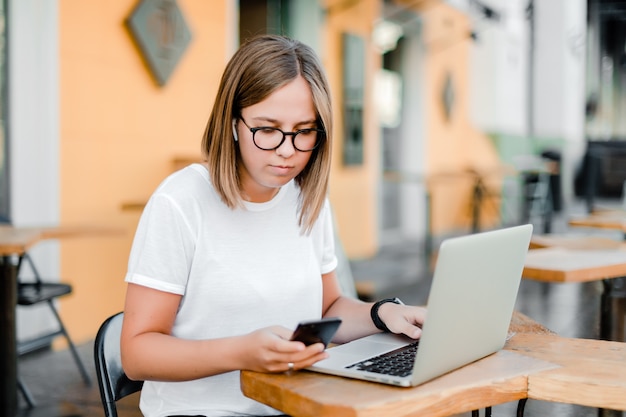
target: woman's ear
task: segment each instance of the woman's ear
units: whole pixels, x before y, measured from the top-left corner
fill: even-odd
[[[237,121],[237,119],[233,119],[232,123],[232,127],[233,135],[235,141],[238,141],[238,136],[236,127]]]

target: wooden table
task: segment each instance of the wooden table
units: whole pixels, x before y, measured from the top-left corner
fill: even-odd
[[[295,417],[314,417],[405,416],[427,415],[431,417],[444,416],[485,408],[493,405],[527,398],[528,374],[554,368],[555,364],[509,350],[503,350],[495,354],[417,387],[401,388],[363,381],[320,374],[306,371],[278,374],[270,374],[245,371],[241,372],[241,385],[243,393],[249,397],[278,409]],[[551,335],[550,331],[517,312],[512,321],[510,330],[517,334],[528,332]]]
[[[623,306],[626,299],[626,251],[619,249],[574,249],[559,247],[546,248],[530,250],[527,255],[523,272],[523,278],[546,282],[557,283],[601,281],[604,285],[601,300],[600,329],[600,339],[624,341],[623,327],[615,324],[623,321]],[[613,334],[615,329],[621,329],[619,333]]]
[[[604,415],[614,410],[626,410],[626,343],[587,339],[565,338],[556,335],[524,333],[517,335],[509,341],[505,349],[560,365],[556,368],[529,374],[528,379],[527,397],[531,399],[580,405],[602,409],[599,415]]]
[[[17,365],[16,334],[17,272],[17,257],[25,253],[33,246],[42,240],[75,237],[100,236],[120,234],[124,231],[111,227],[87,226],[31,227],[18,228],[2,224],[0,228],[0,309],[1,313],[0,320],[0,416],[12,417],[17,411]]]
[[[588,216],[579,218],[574,218],[569,220],[569,225],[575,227],[583,227],[613,230],[617,230],[623,232],[626,241],[626,211],[618,210],[608,210],[606,211],[602,211],[594,212]]]
[[[561,283],[572,282],[589,282],[626,276],[626,251],[617,249],[573,249],[561,247],[550,247],[552,248],[535,249],[528,251],[523,272],[523,278],[547,282],[557,282]]]
[[[626,250],[626,242],[599,236],[583,236],[568,234],[549,234],[545,235],[532,235],[530,243],[529,249],[536,249],[554,247],[558,247],[570,249],[600,250],[607,249],[621,249]]]
[[[625,339],[624,330],[624,304],[626,297],[623,286],[625,282],[625,274],[624,267],[626,242],[594,236],[550,235],[539,236],[532,236],[530,248],[553,248],[549,250],[530,251],[528,255],[524,277],[545,282],[565,283],[570,282],[585,282],[601,280],[603,284],[603,292],[601,298],[600,329],[600,339],[621,341]],[[607,409],[599,409],[599,416],[622,415]],[[597,394],[593,389],[583,390],[585,395],[590,395],[592,399]],[[571,402],[566,397],[559,402]],[[561,387],[565,393],[569,389]],[[604,406],[611,408],[610,402]],[[599,395],[598,399],[604,398]]]
[[[242,373],[241,386],[245,395],[296,417],[345,417],[371,417],[384,415],[403,416],[426,415],[436,417],[461,413],[510,401],[531,399],[574,404],[592,407],[626,410],[626,343],[560,337],[524,315],[515,312],[510,328],[514,335],[500,352],[422,385],[412,388],[402,388],[302,371],[289,374],[268,374],[246,371]]]

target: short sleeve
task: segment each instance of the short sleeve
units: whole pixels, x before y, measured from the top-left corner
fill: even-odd
[[[138,284],[159,290],[184,295],[195,248],[194,236],[191,230],[188,220],[179,206],[168,195],[156,194],[151,197],[142,215],[137,228],[129,258],[128,271],[125,280],[130,283]]]

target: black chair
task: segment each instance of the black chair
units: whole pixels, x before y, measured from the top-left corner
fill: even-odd
[[[106,417],[117,417],[117,401],[142,389],[143,381],[134,381],[129,379],[126,375],[122,367],[120,349],[120,340],[123,317],[123,311],[110,317],[102,323],[96,336],[94,347],[94,355],[97,378],[99,386],[101,398]]]
[[[18,275],[24,262],[28,264],[34,276],[34,280],[28,283],[18,278],[17,299],[17,305],[24,306],[31,306],[46,303],[49,307],[54,317],[58,324],[58,328],[28,340],[19,341],[17,345],[17,354],[22,355],[49,346],[56,337],[63,336],[66,340],[86,386],[91,386],[91,380],[88,372],[79,355],[77,350],[62,321],[55,304],[55,299],[68,295],[72,293],[72,288],[69,284],[54,282],[44,282],[41,277],[34,263],[29,255],[26,253],[19,258],[17,267]],[[30,407],[34,407],[36,403],[32,395],[23,381],[18,380],[18,387]]]

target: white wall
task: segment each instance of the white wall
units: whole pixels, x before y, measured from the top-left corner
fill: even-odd
[[[425,62],[423,44],[420,33],[416,29],[406,34],[402,67],[403,83],[403,99],[400,131],[402,155],[400,162],[400,171],[417,180],[411,180],[401,183],[400,202],[401,228],[406,237],[413,238],[422,238],[427,234],[426,213],[426,189],[424,181],[418,180],[425,178],[426,163],[425,156],[427,152],[425,143],[428,112],[424,104],[426,98],[424,92],[424,85],[429,81],[425,79],[423,62]]]
[[[527,0],[491,0],[490,5],[501,16],[499,21],[490,20],[478,14],[473,9],[469,9],[472,20],[473,30],[477,33],[477,38],[473,45],[470,66],[471,104],[470,109],[472,121],[480,128],[489,133],[494,132],[515,135],[527,135],[528,85],[528,24],[523,13]]]
[[[8,40],[9,56],[8,63],[9,77],[8,102],[10,177],[11,200],[10,205],[12,225],[19,226],[53,225],[59,222],[59,76],[58,51],[58,6],[56,0],[8,0]],[[44,242],[33,248],[32,253],[40,271],[48,276],[57,276],[59,269],[59,251],[56,242]],[[30,308],[17,311],[18,338],[27,337],[37,332],[49,322],[46,316]]]
[[[562,172],[563,197],[566,205],[573,197],[573,183],[576,166],[584,151],[585,139],[584,135],[585,129],[585,70],[586,2],[582,0],[535,0],[536,26],[536,63],[535,68],[534,105],[535,135],[564,138],[565,143],[563,151]]]

